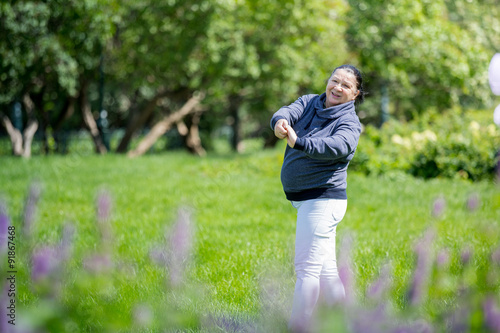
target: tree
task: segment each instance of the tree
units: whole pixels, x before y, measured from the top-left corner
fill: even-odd
[[[84,0],[75,2],[57,1],[44,2],[32,1],[17,1],[0,4],[0,15],[1,19],[0,32],[4,37],[0,42],[0,54],[2,58],[0,79],[2,84],[0,95],[0,104],[6,105],[23,95],[23,100],[32,99],[31,109],[26,108],[29,123],[34,121],[41,124],[40,128],[46,141],[53,129],[59,129],[62,123],[73,112],[77,98],[79,102],[79,108],[95,142],[97,152],[104,152],[94,119],[91,113],[88,98],[88,85],[93,79],[102,53],[107,41],[112,36],[113,1]],[[2,121],[8,126],[9,118],[5,114]],[[46,143],[46,150],[50,149]]]
[[[129,123],[117,150],[125,153],[134,134],[149,122],[153,124],[160,119],[167,119],[174,110],[179,110],[197,91],[204,92],[206,97],[202,102],[209,111],[204,117],[221,126],[229,116],[233,120],[233,147],[238,147],[240,116],[243,106],[251,118],[263,118],[267,124],[270,111],[296,98],[301,87],[310,87],[322,82],[333,65],[346,56],[341,38],[334,46],[339,53],[325,51],[324,47],[329,45],[332,36],[342,34],[343,27],[333,20],[335,12],[345,9],[340,2],[314,1],[291,1],[275,0],[263,3],[255,1],[241,1],[209,2],[192,1],[163,3],[144,1],[126,3],[122,9],[125,13],[123,23],[118,29],[115,49],[106,67],[115,82],[124,82],[120,86],[125,96],[134,96],[128,106]]]
[[[433,1],[395,0],[387,1],[365,0],[361,1],[349,1],[351,8],[348,15],[347,41],[352,51],[357,52],[361,68],[368,74],[368,89],[372,95],[381,96],[382,89],[386,88],[389,92],[397,113],[408,118],[414,112],[421,112],[430,107],[446,108],[463,103],[467,100],[472,100],[478,105],[484,104],[488,98],[484,92],[487,86],[486,72],[482,70],[489,57],[489,49],[481,43],[477,43],[475,34],[451,19],[451,13],[444,0]]]
[[[121,92],[120,98],[129,101],[126,111],[128,115],[128,125],[116,151],[127,152],[132,136],[150,122],[155,122],[178,109],[198,91],[203,90],[202,81],[204,79],[196,69],[203,66],[202,56],[199,52],[199,45],[205,34],[206,27],[210,19],[212,8],[212,1],[179,1],[163,2],[143,0],[144,1],[130,1],[122,3],[121,12],[124,20],[118,25],[113,49],[110,53],[106,65],[106,71]]]
[[[207,42],[203,51],[211,60],[210,65],[216,75],[212,81],[212,95],[221,97],[213,99],[213,108],[218,108],[222,119],[230,118],[233,130],[232,146],[235,151],[240,149],[240,140],[244,134],[242,124],[255,124],[254,129],[268,128],[270,114],[278,108],[295,100],[300,93],[309,92],[317,93],[324,91],[324,82],[328,77],[330,70],[346,60],[348,55],[342,37],[345,24],[339,19],[346,8],[341,1],[290,1],[276,0],[263,2],[252,0],[245,1],[229,1],[222,7],[215,8],[212,21],[207,32]]]

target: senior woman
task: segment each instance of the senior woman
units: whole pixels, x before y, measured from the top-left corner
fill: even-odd
[[[363,83],[360,71],[352,65],[343,65],[336,68],[328,79],[325,92],[320,95],[311,94],[300,97],[292,104],[281,108],[271,118],[271,127],[278,138],[287,140],[288,145],[286,149],[281,172],[281,180],[286,197],[297,210],[297,218],[295,248],[295,263],[296,281],[292,311],[289,325],[295,331],[306,331],[320,294],[327,304],[334,304],[344,298],[345,292],[337,270],[335,247],[336,226],[343,219],[347,206],[346,180],[348,166],[355,153],[361,131],[361,125],[355,111],[355,104],[361,103],[364,98]]]

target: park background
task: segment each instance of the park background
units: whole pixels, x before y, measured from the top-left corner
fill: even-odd
[[[0,117],[0,229],[2,275],[8,270],[7,225],[16,226],[15,251],[17,262],[17,322],[26,332],[43,331],[285,331],[293,282],[294,211],[284,198],[278,178],[285,144],[275,139],[268,123],[273,112],[305,93],[322,93],[331,70],[342,63],[353,63],[364,73],[367,98],[357,111],[364,128],[348,180],[349,208],[338,235],[340,266],[349,296],[344,305],[319,312],[315,331],[372,331],[499,331],[500,199],[497,162],[500,145],[500,129],[493,121],[493,111],[500,102],[488,84],[488,67],[494,54],[500,51],[500,7],[496,1],[409,1],[84,1],[7,1],[0,3]],[[2,305],[0,323],[3,332],[9,332],[5,310]],[[4,292],[1,303],[10,301]]]

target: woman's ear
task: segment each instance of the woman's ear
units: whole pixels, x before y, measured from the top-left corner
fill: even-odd
[[[358,89],[354,96],[353,100],[355,100],[359,94],[360,92]]]

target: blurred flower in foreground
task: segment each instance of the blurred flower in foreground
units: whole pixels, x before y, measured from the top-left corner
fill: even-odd
[[[449,253],[447,249],[440,249],[438,253],[436,258],[436,262],[439,268],[443,268],[447,266],[448,265],[450,261],[450,257]]]
[[[100,273],[110,271],[114,266],[111,253],[113,244],[112,240],[111,215],[112,200],[111,195],[107,190],[101,190],[97,193],[96,204],[96,216],[97,224],[100,234],[100,251],[96,253],[86,256],[83,260],[83,267],[88,271],[95,273]]]
[[[497,247],[493,252],[491,255],[491,257],[492,261],[498,265],[500,265],[500,247]]]
[[[472,251],[470,247],[469,246],[465,246],[467,247],[464,247],[461,253],[461,260],[464,265],[468,264],[472,256]]]
[[[355,293],[354,295],[355,282],[354,275],[351,268],[352,266],[352,262],[351,255],[353,239],[351,235],[345,235],[342,241],[341,245],[341,249],[338,268],[339,276],[344,286],[346,298],[345,299],[346,304],[353,305],[355,301]]]
[[[438,218],[436,217],[440,217],[443,214],[446,207],[446,199],[445,201],[444,197],[440,196],[434,200],[432,210],[432,216]]]
[[[178,212],[178,217],[177,222],[173,227],[168,238],[169,238],[170,250],[171,257],[170,258],[170,277],[173,284],[176,285],[180,283],[189,258],[190,256],[193,243],[193,233],[191,221],[191,212],[186,208],[181,208]]]
[[[145,304],[137,304],[133,309],[133,318],[134,322],[138,327],[142,328],[146,328],[150,326],[153,321],[153,311],[149,305]]]
[[[432,263],[432,257],[431,253],[432,249],[432,244],[435,234],[434,230],[428,229],[425,233],[422,239],[419,240],[416,245],[415,251],[417,255],[417,265],[415,269],[412,283],[409,292],[409,298],[412,305],[417,305],[421,302],[427,289],[426,286],[431,270]]]
[[[382,300],[386,296],[386,292],[390,286],[390,276],[391,268],[389,264],[382,265],[381,271],[377,280],[370,285],[367,291],[367,296],[374,300]]]
[[[495,300],[491,295],[484,300],[483,304],[483,308],[486,325],[494,332],[500,332],[500,310],[497,305]]]
[[[89,271],[95,273],[99,273],[103,272],[108,271],[113,268],[113,263],[110,254],[94,254],[96,255],[92,255],[85,258],[83,264],[84,268]]]
[[[480,201],[479,194],[475,193],[471,193],[473,194],[470,194],[467,200],[466,206],[469,211],[473,211],[477,210],[480,206]]]
[[[0,290],[1,294],[0,295],[0,333],[9,333],[14,332],[15,327],[7,322],[10,320],[8,307],[10,302],[10,297],[8,296],[9,290],[9,283],[4,283],[3,280],[0,285],[1,289]]]
[[[112,201],[111,194],[106,190],[101,190],[98,194],[96,202],[96,207],[97,221],[101,234],[102,240],[106,245],[110,240],[111,242],[112,234],[110,223],[111,209],[112,205]]]
[[[30,235],[32,231],[33,221],[34,223],[36,213],[36,209],[41,193],[41,186],[38,182],[33,182],[30,187],[28,195],[26,199],[24,214],[24,232],[26,235]]]
[[[7,213],[5,205],[1,200],[0,203],[0,254],[2,254],[5,250],[6,252],[8,241],[8,228],[10,224],[10,221],[8,216]]]
[[[191,220],[191,210],[187,208],[179,208],[178,213],[177,220],[173,226],[167,231],[165,236],[167,244],[168,245],[151,250],[150,257],[154,262],[160,265],[165,265],[169,272],[170,276],[170,281],[174,286],[178,285],[182,282],[182,278],[190,257],[193,243],[193,226]]]
[[[72,250],[74,229],[73,225],[69,224],[66,224],[63,229],[63,235],[60,243],[56,246],[51,246],[47,245],[34,249],[31,258],[31,277],[33,282],[38,282],[58,271],[62,264],[66,262],[70,258]]]
[[[32,265],[31,276],[33,281],[37,282],[44,278],[48,276],[57,269],[59,264],[60,260],[58,253],[56,249],[50,246],[45,246],[38,249],[34,250],[32,257]]]
[[[73,224],[67,222],[63,228],[63,232],[61,241],[59,247],[59,254],[62,260],[67,260],[71,258],[72,254],[73,245],[73,241],[74,235],[76,230]]]

